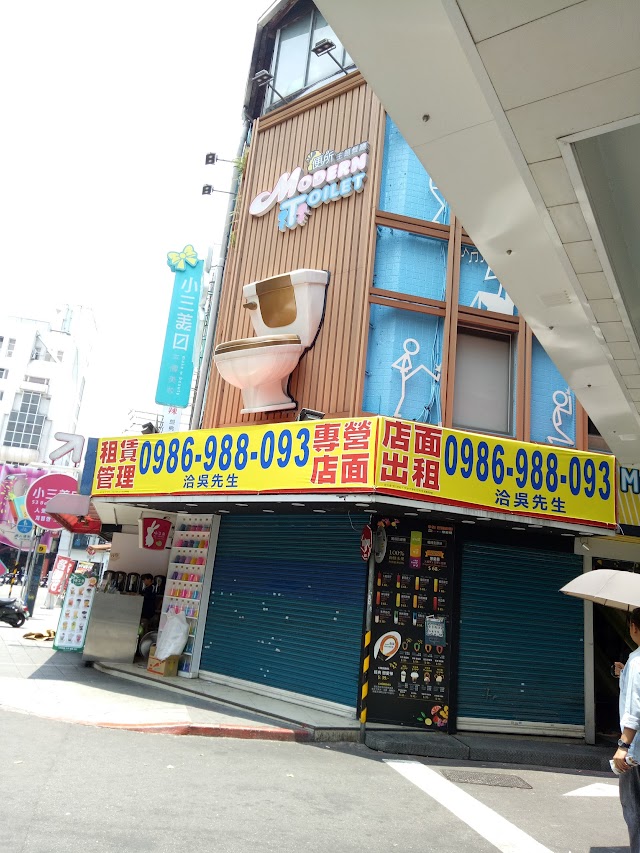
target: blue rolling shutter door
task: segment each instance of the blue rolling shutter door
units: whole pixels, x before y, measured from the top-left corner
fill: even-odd
[[[559,588],[582,572],[582,558],[571,554],[506,547],[489,544],[469,543],[464,546],[462,564],[461,617],[458,687],[458,716],[486,720],[527,721],[584,726],[584,688],[583,601],[558,593]]]
[[[360,533],[368,518],[364,516],[347,516],[308,516],[262,515],[223,518],[220,527],[201,663],[202,670],[253,682],[354,707],[357,701],[366,588],[367,565],[360,557]]]

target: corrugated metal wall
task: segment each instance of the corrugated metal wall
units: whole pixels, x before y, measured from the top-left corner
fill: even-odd
[[[558,593],[559,588],[582,572],[582,558],[571,554],[469,542],[464,548],[462,561],[461,616],[458,685],[458,717],[584,725],[584,679],[583,602]]]
[[[200,669],[268,686],[355,707],[357,703],[367,574],[367,563],[360,558],[360,535],[367,516],[344,516],[241,516],[225,518],[221,521]]]
[[[234,244],[229,253],[222,292],[216,343],[254,335],[247,312],[241,308],[243,284],[298,268],[321,268],[331,271],[324,324],[314,347],[304,355],[292,376],[290,391],[300,405],[324,411],[329,416],[345,416],[360,413],[357,387],[363,364],[367,316],[367,294],[371,279],[375,234],[374,216],[377,200],[384,127],[383,109],[360,75],[355,73],[257,121],[241,191]],[[306,225],[284,233],[278,230],[278,205],[262,217],[249,216],[248,205],[259,192],[272,189],[282,173],[303,165],[310,150],[342,149],[369,140],[371,151],[364,191],[314,210]],[[241,391],[222,381],[214,366],[207,396],[203,425],[207,427],[271,420],[281,421],[295,415],[283,412],[241,416]]]

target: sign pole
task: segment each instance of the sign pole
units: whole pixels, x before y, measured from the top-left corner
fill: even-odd
[[[39,544],[44,531],[38,527],[34,541],[34,545],[31,555],[30,563],[22,593],[23,599],[23,603],[27,606],[30,618],[33,615],[39,582],[46,551],[46,546]]]
[[[34,535],[35,531],[35,526],[32,530],[32,534],[29,541],[29,545],[27,551],[27,557],[25,561],[24,572],[21,587],[20,596],[21,600],[23,598],[26,586],[27,575],[31,565],[33,552],[35,548],[35,539]],[[22,552],[22,547],[20,547],[16,560],[15,568],[19,567],[20,556]],[[12,580],[9,593],[10,597],[13,589],[13,580]]]
[[[363,658],[361,688],[360,705],[360,743],[365,743],[367,710],[368,678],[370,663],[371,639],[372,613],[375,572],[375,560],[374,551],[372,550],[368,560],[367,599],[366,603],[365,624],[363,648]]]

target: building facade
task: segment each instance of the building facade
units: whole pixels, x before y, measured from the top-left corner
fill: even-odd
[[[75,433],[82,402],[95,326],[94,314],[85,307],[65,305],[51,319],[41,320],[24,317],[5,317],[0,323],[0,461],[13,464],[29,464],[48,461],[48,453],[59,444],[54,438],[55,432]],[[61,464],[71,464],[70,455],[61,459]]]
[[[330,271],[323,322],[316,340],[291,373],[288,390],[295,409],[242,415],[242,392],[212,368],[202,427],[213,428],[295,419],[302,408],[322,412],[326,418],[357,418],[379,415],[577,450],[589,449],[588,418],[463,227],[357,69],[341,74],[328,56],[316,56],[311,50],[320,38],[329,38],[342,65],[346,57],[337,38],[311,4],[298,4],[278,21],[277,16],[260,29],[250,78],[262,63],[273,76],[273,88],[250,87],[248,101],[254,120],[222,292],[216,344],[252,337],[253,329],[242,296],[243,285],[301,268]],[[574,555],[574,537],[563,527],[541,529],[516,519],[511,525],[491,526],[480,512],[467,511],[465,518],[444,514],[439,522],[455,527],[459,592],[452,607],[458,621],[457,726],[509,730],[510,723],[528,724],[528,730],[574,731],[584,726],[581,606],[556,594],[559,587],[582,569],[582,556]],[[226,606],[231,585],[264,591],[265,562],[276,568],[274,586],[291,590],[296,584],[283,578],[289,558],[279,553],[275,562],[263,553],[240,558],[234,546],[248,525],[242,518],[222,517],[220,535],[223,552],[216,559],[212,590],[211,635],[223,626],[231,640],[241,628],[240,613]],[[323,200],[300,217],[282,209],[305,194],[286,186],[299,166],[309,175],[314,153],[330,184],[331,166],[366,148],[363,185],[343,198]],[[343,542],[341,554],[352,530],[347,522],[266,514],[250,522],[262,531],[257,541],[308,541],[316,556],[305,554],[305,564],[318,563],[318,534],[304,535],[308,524]],[[549,717],[550,674],[543,647],[524,664],[505,655],[502,667],[495,667],[497,645],[517,643],[523,620],[529,625],[533,641],[568,650],[555,685],[565,696]],[[278,674],[274,654],[246,666],[212,664],[204,651],[203,664],[227,675],[262,680],[283,688],[291,675]],[[349,585],[347,568],[325,558],[323,569],[340,576],[332,580],[338,602]],[[359,656],[355,647],[339,701],[354,696]],[[254,216],[255,199],[279,191],[269,212]],[[359,578],[353,601],[364,595],[362,572],[356,562],[350,574]],[[333,78],[318,86],[321,68]],[[300,570],[300,560],[292,560],[291,576]],[[355,616],[351,642],[360,637]],[[524,584],[527,602],[516,603]],[[522,680],[530,686],[518,696]],[[400,528],[411,519],[401,515]]]
[[[615,478],[610,457],[589,454],[589,419],[464,228],[313,3],[278,3],[259,23],[244,107],[251,125],[222,288],[200,432],[143,440],[103,439],[98,449],[93,495],[102,519],[113,521],[123,509],[175,513],[178,518],[168,572],[167,614],[186,596],[194,626],[191,674],[372,721],[443,730],[516,731],[593,738],[597,727],[590,631],[582,605],[557,590],[586,567],[583,543],[615,526]],[[589,509],[598,499],[608,506],[606,519]],[[202,515],[215,517],[198,537]],[[202,570],[183,569],[202,558]]]

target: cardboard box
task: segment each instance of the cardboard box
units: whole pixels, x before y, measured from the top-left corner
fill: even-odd
[[[162,661],[155,657],[156,647],[154,644],[150,649],[150,653],[148,661],[147,671],[166,677],[172,677],[177,675],[178,669],[179,656],[171,656]]]

